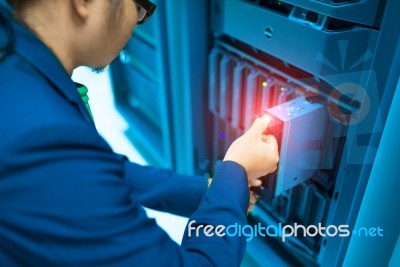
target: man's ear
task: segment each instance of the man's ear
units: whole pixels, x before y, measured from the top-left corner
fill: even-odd
[[[86,20],[88,18],[89,14],[89,5],[91,4],[92,0],[71,0],[71,4],[72,10],[75,14],[78,17],[82,20]]]

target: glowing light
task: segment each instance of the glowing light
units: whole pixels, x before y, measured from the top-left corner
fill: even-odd
[[[271,121],[271,117],[267,114],[265,114],[261,117],[266,120]]]
[[[269,84],[265,81],[261,83],[263,84],[262,85],[263,87],[267,87],[268,85]]]
[[[280,89],[282,92],[286,89],[282,86]]]

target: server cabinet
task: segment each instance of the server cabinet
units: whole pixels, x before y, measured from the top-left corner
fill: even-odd
[[[137,26],[131,39],[126,48],[111,65],[111,74],[117,107],[129,122],[130,126],[126,133],[140,152],[151,165],[172,168],[180,172],[191,174],[195,173],[206,172],[209,165],[206,145],[210,142],[211,136],[205,140],[210,130],[203,125],[207,120],[204,116],[203,112],[206,101],[204,94],[207,89],[207,64],[210,34],[208,17],[209,11],[208,1],[182,1],[174,0],[170,1],[156,0],[157,10],[150,20],[142,25]]]
[[[171,139],[171,118],[170,99],[171,95],[169,83],[169,76],[167,52],[168,48],[166,43],[164,42],[166,34],[165,15],[165,6],[164,1],[154,1],[158,6],[157,15],[146,23],[137,27],[133,36],[117,60],[113,62],[110,69],[114,87],[115,99],[117,106],[129,123],[129,127],[126,132],[127,135],[149,163],[156,166],[173,168],[173,148],[171,142],[167,141]]]
[[[395,21],[400,5],[396,0],[381,1],[375,0],[231,0],[185,1],[161,1],[154,28],[162,38],[153,49],[159,57],[157,77],[164,77],[158,88],[163,99],[157,104],[162,116],[147,116],[147,124],[162,124],[166,133],[157,137],[160,142],[159,160],[181,172],[207,174],[212,172],[233,140],[247,129],[258,114],[269,113],[273,119],[270,131],[278,138],[281,160],[277,172],[266,176],[259,191],[260,199],[256,207],[249,217],[249,224],[278,225],[349,225],[350,229],[354,227],[382,134],[400,73],[399,24]],[[243,266],[340,266],[347,254],[349,239],[317,235],[313,237],[300,234],[296,237],[290,237],[284,242],[278,237],[258,237],[249,242]],[[145,104],[147,95],[140,95],[137,104],[129,102],[129,90],[136,92],[142,83],[134,73],[125,72],[129,65],[122,56],[112,67],[117,102],[121,108],[144,113],[134,105]],[[135,130],[137,134],[153,139],[139,123]],[[126,113],[134,125],[138,115]],[[140,138],[133,136],[133,140],[142,142]]]
[[[267,176],[260,191],[261,197],[250,219],[254,223],[262,223],[266,225],[298,225],[310,226],[319,224],[323,226],[347,224],[352,228],[361,202],[384,124],[399,73],[397,53],[398,49],[399,27],[394,24],[395,10],[399,10],[399,4],[392,1],[303,1],[227,1],[213,1],[213,16],[214,50],[218,50],[220,71],[210,72],[210,81],[221,79],[222,71],[228,56],[236,67],[224,78],[235,82],[231,89],[234,94],[238,91],[236,81],[246,80],[241,86],[243,91],[241,100],[232,102],[243,115],[243,124],[236,123],[237,118],[225,118],[225,124],[234,121],[235,128],[242,134],[256,115],[266,112],[272,116],[272,120],[282,122],[281,130],[277,133],[281,159],[277,173]],[[290,238],[283,242],[269,237],[250,242],[245,262],[251,266],[341,266],[350,238],[310,237],[301,234],[297,237]],[[220,144],[228,136],[220,116],[225,112],[220,107],[213,111],[216,130],[214,150],[221,150]],[[218,83],[210,83],[211,103],[217,91],[225,101],[232,101]],[[215,51],[210,51],[210,63],[215,61]],[[311,113],[314,106],[320,108],[321,113]],[[297,120],[303,121],[299,125],[289,123]],[[245,73],[240,71],[243,67],[249,70]],[[224,152],[214,152],[215,156]]]

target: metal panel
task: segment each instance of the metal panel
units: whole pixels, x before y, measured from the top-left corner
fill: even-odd
[[[376,40],[377,30],[356,25],[347,29],[333,30],[319,29],[303,24],[298,23],[272,11],[260,7],[240,0],[224,0],[219,10],[221,12],[214,15],[222,17],[221,22],[214,26],[214,31],[218,34],[223,34],[228,35],[250,45],[254,48],[274,56],[285,62],[293,65],[317,77],[324,77],[327,82],[334,86],[341,83],[337,76],[327,77],[328,74],[336,73],[345,67],[352,68],[354,72],[362,69],[362,64],[354,64],[359,61],[363,63],[370,57],[369,50],[373,50],[376,44]],[[360,75],[354,75],[352,82],[359,83]],[[345,63],[344,60],[343,56],[347,57]],[[239,13],[241,19],[237,18]],[[346,54],[342,54],[345,50]]]
[[[312,103],[301,97],[271,108],[266,111],[275,118],[283,122],[283,126],[280,149],[280,160],[278,168],[277,186],[275,195],[278,195],[287,190],[311,178],[319,168],[319,162],[321,155],[321,151],[324,141],[324,136],[328,118],[326,107],[320,103]]]

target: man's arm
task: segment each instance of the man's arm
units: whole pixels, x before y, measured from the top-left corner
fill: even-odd
[[[146,207],[179,215],[189,217],[199,206],[200,202],[207,190],[207,178],[199,176],[180,175],[170,170],[153,168],[154,167],[142,166],[138,165],[125,160],[125,170],[124,179],[131,187],[133,192],[132,196],[137,202]]]
[[[45,126],[21,136],[4,151],[10,157],[2,169],[0,185],[0,261],[8,266],[135,266],[239,266],[246,245],[243,237],[206,237],[201,232],[198,238],[194,234],[185,236],[182,246],[178,246],[157,225],[154,220],[148,219],[142,207],[131,197],[134,193],[125,178],[126,172],[125,161],[98,145],[99,141],[91,128],[80,125],[61,124]],[[245,212],[248,200],[248,189],[245,171],[239,164],[232,162],[225,162],[218,169],[211,187],[205,195],[198,209],[189,219],[199,225],[225,225],[246,223]]]

